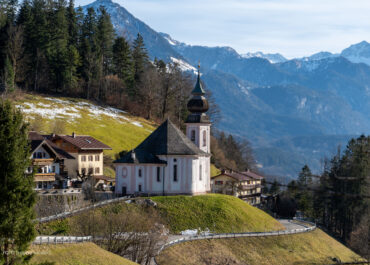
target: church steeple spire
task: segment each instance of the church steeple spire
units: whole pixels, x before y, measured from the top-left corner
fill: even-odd
[[[197,81],[195,86],[191,93],[192,97],[189,101],[187,105],[188,110],[193,114],[189,115],[188,120],[191,115],[195,114],[200,115],[206,115],[203,113],[207,112],[209,107],[207,99],[204,97],[205,93],[205,92],[202,86],[200,78],[200,63],[198,66],[198,72]]]
[[[190,113],[187,118],[186,123],[186,133],[188,138],[203,151],[210,154],[210,129],[211,123],[209,118],[206,114],[209,108],[208,102],[205,96],[205,92],[202,86],[200,78],[200,65],[198,65],[198,75],[196,84],[194,88],[191,93],[192,95],[191,99],[188,102],[187,107]]]
[[[205,95],[205,92],[200,81],[200,63],[198,63],[198,71],[197,82],[194,89],[193,89],[191,93],[193,94],[191,95]]]

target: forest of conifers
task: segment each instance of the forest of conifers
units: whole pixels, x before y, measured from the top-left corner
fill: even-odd
[[[186,115],[186,104],[193,84],[191,76],[181,72],[175,64],[166,64],[160,60],[149,61],[143,39],[139,34],[131,44],[122,36],[116,36],[109,15],[102,6],[96,13],[92,7],[84,14],[81,8],[75,8],[73,1],[67,2],[63,0],[52,1],[38,0],[26,0],[19,4],[15,0],[7,1],[1,1],[0,10],[0,82],[2,90],[10,92],[18,88],[39,93],[50,93],[90,99],[126,110],[149,119],[162,119],[169,116],[180,124]]]

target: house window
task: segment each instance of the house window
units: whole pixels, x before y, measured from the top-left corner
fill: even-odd
[[[95,174],[99,174],[100,173],[100,169],[101,168],[97,167],[95,169]]]
[[[203,147],[207,146],[207,134],[205,129],[203,132]]]
[[[142,170],[140,168],[138,171],[138,176],[141,177],[142,177]]]
[[[218,185],[223,185],[223,181],[215,181],[215,184]]]
[[[81,160],[82,162],[86,162],[86,156],[84,155],[85,156],[81,156]]]
[[[160,176],[160,167],[157,167],[157,182],[160,182],[161,181]]]
[[[88,170],[88,174],[93,174],[93,168],[89,168]]]
[[[33,158],[37,158],[37,153],[33,153]]]
[[[174,182],[177,182],[178,181],[177,166],[178,165],[174,165],[173,168],[173,172],[174,170],[173,174],[173,178]]]
[[[91,155],[88,156],[88,161],[93,161],[93,156]]]
[[[42,153],[40,152],[37,153],[37,158],[42,158]]]
[[[55,173],[56,167],[54,166],[52,166],[52,172]]]
[[[41,189],[42,189],[42,182],[38,182],[38,188]]]
[[[138,191],[141,192],[142,190],[142,185],[140,183],[138,186]]]
[[[202,181],[202,165],[200,165],[199,170],[199,180]]]
[[[128,168],[124,167],[122,169],[122,176],[125,178],[127,175],[127,169]]]
[[[191,141],[195,142],[195,134],[196,134],[195,130],[192,130],[191,133]]]
[[[95,161],[100,161],[100,155],[95,155]]]

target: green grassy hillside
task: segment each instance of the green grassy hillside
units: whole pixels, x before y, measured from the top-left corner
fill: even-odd
[[[264,212],[256,208],[251,206],[239,199],[231,196],[211,194],[213,195],[188,196],[151,197],[158,204],[156,209],[159,213],[163,223],[169,228],[171,233],[177,233],[189,229],[199,229],[204,230],[207,228],[214,232],[237,232],[260,231],[270,231],[283,230],[284,228],[279,222]],[[71,227],[75,216],[61,220],[57,220],[37,225],[37,229],[40,235],[73,235]],[[137,204],[130,204],[130,207],[139,208]],[[121,207],[121,211],[128,211],[126,207]],[[100,211],[106,207],[103,207],[95,210]]]
[[[26,94],[22,97],[15,100],[15,105],[20,108],[33,126],[38,128],[41,133],[51,133],[57,125],[55,121],[63,121],[64,124],[62,129],[66,135],[73,132],[84,135],[90,135],[112,147],[112,151],[105,152],[112,155],[124,150],[129,150],[135,147],[149,135],[154,129],[156,125],[144,119],[133,116],[123,111],[108,107],[102,107],[85,100],[80,99],[44,97],[34,95]]]
[[[329,236],[321,230],[318,229],[312,232],[294,235],[289,235],[274,237],[252,238],[222,239],[192,241],[173,246],[164,250],[157,258],[158,265],[192,265],[211,264],[218,265],[229,264],[268,265],[309,264],[335,264],[334,258],[343,262],[351,262],[360,260],[360,257],[349,249]]]
[[[152,199],[158,203],[158,209],[164,221],[173,233],[178,233],[187,229],[195,229],[199,228],[203,230],[207,228],[211,231],[218,232],[236,232],[259,231],[271,231],[285,229],[280,223],[264,212],[256,208],[251,206],[239,199],[232,196],[217,194],[210,195],[190,196],[153,197]]]
[[[35,254],[34,255],[31,260],[30,264],[39,264],[45,262],[53,262],[57,265],[67,264],[90,265],[104,265],[108,264],[117,265],[132,265],[137,264],[105,250],[92,243],[80,243],[78,244],[48,245],[34,245],[30,247],[30,252]]]

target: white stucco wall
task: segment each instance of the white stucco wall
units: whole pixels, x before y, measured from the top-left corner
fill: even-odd
[[[207,153],[210,153],[210,124],[194,123],[187,123],[186,126],[186,135],[191,141],[191,137],[192,131],[195,131],[195,139],[194,144],[197,146],[203,151]],[[204,145],[203,135],[204,131],[206,135],[206,142]]]
[[[160,156],[161,160],[167,161],[167,165],[143,164],[115,164],[116,172],[116,193],[120,194],[122,191],[122,187],[126,187],[126,194],[132,194],[139,191],[139,185],[141,185],[141,192],[152,194],[192,194],[205,193],[210,191],[210,157],[200,156],[202,157],[190,156]],[[177,165],[177,182],[174,178],[174,165]],[[160,182],[157,181],[157,167],[160,167]],[[200,180],[200,165],[202,165],[202,177]],[[139,177],[139,169],[142,173],[143,176]],[[125,167],[126,176],[123,175]]]

